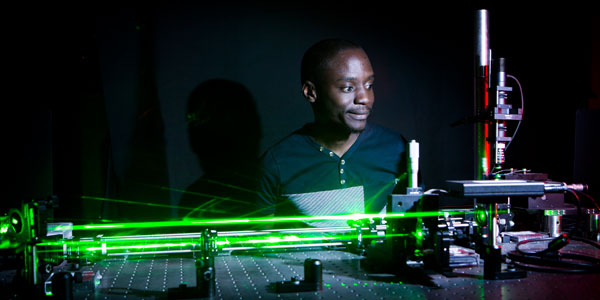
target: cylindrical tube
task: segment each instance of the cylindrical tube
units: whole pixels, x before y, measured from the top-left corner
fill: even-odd
[[[498,57],[498,86],[505,87],[506,81],[505,61],[505,58],[500,57],[499,59]]]
[[[316,259],[310,259],[310,258],[305,260],[304,265],[304,270],[305,282],[310,283],[314,283],[316,287],[320,290],[322,289],[322,264],[320,260]]]
[[[587,225],[588,229],[588,235],[589,239],[596,240],[594,241],[600,242],[600,212],[599,214],[597,210],[592,210],[588,211]]]
[[[561,216],[559,215],[546,215],[544,221],[544,231],[550,233],[548,234],[552,237],[558,237],[561,233]]]
[[[489,86],[490,57],[488,27],[488,14],[487,10],[477,10],[475,18],[475,45],[474,54],[475,58],[474,65],[475,69],[474,84],[474,115],[481,116],[482,112],[487,109],[489,98],[489,94],[488,90]],[[490,146],[487,140],[488,132],[488,124],[487,120],[479,120],[475,125],[475,179],[486,179],[489,173],[490,153]]]
[[[53,275],[52,280],[52,295],[57,299],[62,299],[69,300],[73,299],[73,279],[72,275],[68,272],[58,272]]]
[[[489,44],[488,23],[489,25],[488,16],[488,10],[478,10],[476,13],[476,23],[475,27],[476,37],[476,62],[478,67],[484,66],[488,66],[489,50]]]
[[[196,269],[196,277],[197,289],[200,297],[213,297],[216,289],[215,279],[214,258],[212,257],[206,257],[202,258],[196,259],[195,265]]]
[[[418,188],[418,182],[419,160],[419,144],[415,140],[411,140],[409,144],[409,148],[410,170],[410,178],[409,187],[414,188]]]

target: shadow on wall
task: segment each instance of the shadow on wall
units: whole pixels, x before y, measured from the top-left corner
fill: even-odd
[[[199,84],[191,93],[188,100],[186,116],[190,143],[205,174],[187,188],[180,201],[180,207],[189,208],[179,210],[179,218],[233,218],[247,215],[255,209],[255,197],[256,175],[258,168],[259,145],[262,134],[260,122],[255,102],[248,89],[239,83],[224,79],[212,79]]]

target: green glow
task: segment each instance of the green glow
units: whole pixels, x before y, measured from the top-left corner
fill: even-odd
[[[220,196],[195,192],[179,189],[168,187],[161,186],[145,185],[147,186],[164,190],[166,190],[178,192],[186,194],[196,195],[197,196],[204,197],[213,198],[213,200],[220,200],[230,202],[234,202],[243,204],[247,204],[248,202],[246,201],[238,200],[227,197]],[[239,188],[236,189],[238,189],[248,191],[254,193],[257,191],[252,191]],[[205,206],[208,204],[206,203],[200,206]],[[227,187],[226,183],[221,185],[226,185]],[[234,186],[230,186],[228,187],[232,187]]]
[[[304,238],[296,236],[284,236],[280,237],[276,236],[269,236],[262,239],[258,239],[252,238],[254,239],[236,238],[232,239],[231,237],[224,240],[226,241],[218,241],[216,245],[220,245],[227,244],[225,245],[234,244],[246,243],[253,244],[271,244],[275,243],[298,242],[312,241],[325,240],[332,240],[341,239],[344,237],[310,237]]]
[[[85,243],[98,243],[98,241],[88,240],[72,241],[68,241],[60,240],[62,241],[54,242],[41,242],[36,244],[36,246],[61,246],[66,244],[67,245],[79,245]]]
[[[33,208],[30,208],[29,211],[29,222],[31,227],[35,226],[34,225],[34,213]],[[33,234],[32,236],[34,236]]]
[[[161,247],[169,247],[172,245],[181,246],[181,244],[192,245],[201,243],[202,238],[196,236],[184,238],[178,237],[169,237],[157,239],[141,237],[135,238],[129,237],[125,238],[121,237],[106,237],[101,240],[95,239],[84,239],[77,241],[70,240],[50,241],[43,241],[35,245],[39,247],[44,246],[50,247],[55,246],[62,251],[63,246],[69,246],[73,248],[84,248],[85,250],[92,249],[91,251],[97,250],[93,248],[101,248],[100,245],[107,245],[107,249],[134,248],[138,248],[142,245],[149,247],[160,243]],[[46,249],[41,249],[40,251],[46,251]]]
[[[397,234],[388,234],[386,233],[385,237],[395,237],[408,236],[411,234],[401,234],[403,233]],[[363,235],[363,238],[377,238],[381,236],[373,235]]]
[[[485,225],[486,221],[486,214],[485,210],[479,207],[478,207],[475,212],[475,218],[476,222],[480,225]]]
[[[0,234],[4,234],[8,232],[9,226],[9,224],[3,224],[1,228],[0,229]]]
[[[168,243],[166,244],[160,244],[138,245],[117,246],[107,247],[93,247],[87,248],[84,250],[89,251],[96,251],[105,249],[106,250],[130,249],[138,249],[159,248],[179,247],[192,246],[196,244],[194,243],[182,243],[176,244]]]
[[[266,240],[248,240],[244,242],[251,243],[272,243],[293,242],[307,241],[324,240],[329,240],[340,239],[340,237],[322,237],[306,238],[302,238],[295,236],[286,236],[282,237],[267,237]]]
[[[377,198],[383,193],[391,186],[396,184],[400,181],[405,179],[407,176],[407,172],[405,172],[403,173],[392,181],[382,186],[379,191],[378,191],[369,199],[365,199],[365,202],[370,202]]]
[[[341,215],[319,216],[303,216],[275,217],[253,218],[231,219],[192,219],[172,221],[146,222],[117,223],[115,224],[96,224],[49,227],[48,230],[84,230],[117,229],[146,228],[176,227],[183,226],[208,226],[238,224],[253,224],[270,223],[293,222],[321,221],[326,220],[351,220],[368,219],[382,217],[387,219],[400,218],[432,217],[444,214],[460,214],[465,212],[431,211],[429,212],[412,212],[379,214],[355,214]]]
[[[371,218],[408,218],[460,214],[465,213],[461,211],[454,212],[449,211],[433,211],[417,213],[412,212],[385,214],[355,214],[331,216],[298,217],[231,219],[194,219],[179,221],[149,222],[140,222],[112,224],[98,224],[67,226],[57,226],[48,230],[60,230],[67,229],[80,230],[103,229],[153,228],[169,226],[206,226],[218,224],[261,223],[327,220],[335,219],[340,220],[353,220]],[[56,247],[58,249],[40,249],[40,252],[61,252],[65,245],[75,250],[93,252],[101,250],[116,252],[128,249],[149,249],[179,247],[195,247],[199,251],[204,241],[203,237],[195,234],[180,236],[167,236],[163,237],[152,235],[113,236],[105,235],[101,237],[87,238],[77,240],[43,241],[35,245],[40,246]],[[324,241],[348,242],[358,238],[355,231],[346,231],[336,236],[315,236],[314,231],[307,234],[284,232],[270,232],[266,235],[256,236],[226,236],[216,237],[213,241],[219,248],[226,247],[249,247],[264,248],[275,247],[279,244],[285,247],[305,242]],[[389,229],[384,236],[373,234],[361,235],[362,238],[370,238],[377,239],[404,236],[413,236],[417,238],[417,242],[422,239],[424,234],[419,227],[412,233],[394,233]]]
[[[15,218],[12,218],[11,222],[13,223],[11,224],[15,224],[15,225],[19,223],[19,220]]]
[[[558,216],[563,215],[563,211],[559,210],[545,210],[544,213],[545,216]]]
[[[75,241],[70,240],[52,241],[43,241],[36,244],[38,247],[45,246],[51,247],[54,246],[58,249],[40,249],[39,253],[54,252],[62,252],[63,246],[69,246],[73,248],[81,248],[86,251],[96,251],[102,249],[110,250],[127,249],[139,249],[156,248],[179,247],[198,245],[202,243],[202,238],[195,236],[186,238],[145,239],[144,237],[137,238],[127,237],[127,239],[118,237],[106,237],[102,240],[86,239]],[[251,245],[251,246],[262,247],[261,245],[272,244],[289,244],[319,241],[346,240],[356,239],[358,236],[354,234],[335,236],[311,236],[305,237],[296,235],[276,234],[263,237],[246,237],[242,236],[236,237],[220,237],[214,242],[218,246]],[[402,236],[408,236],[411,234],[385,234],[386,238]],[[378,235],[362,235],[363,238],[382,238]],[[181,239],[185,239],[184,243]]]
[[[247,192],[248,192],[253,194],[257,192],[254,190],[246,189],[246,188],[222,182],[209,179],[200,179],[203,181],[214,184],[224,186],[229,188]],[[175,188],[160,187],[163,189],[178,191],[184,193],[195,193],[189,191],[183,190],[173,189]],[[248,180],[249,179],[254,179],[254,178],[246,176]]]
[[[90,240],[84,241],[72,241],[44,242],[36,244],[38,246],[57,246],[56,248],[44,249],[39,249],[37,253],[59,253],[64,252],[63,246],[67,245],[78,251],[85,251],[89,252],[102,251],[113,253],[119,253],[119,250],[146,249],[169,248],[185,247],[189,248],[202,244],[201,239],[197,237],[194,237],[185,242],[175,242],[168,240],[157,242],[156,240],[148,239],[109,240],[99,241]],[[284,236],[268,236],[263,239],[253,237],[243,238],[245,237],[234,238],[236,237],[223,238],[219,241],[215,241],[217,245],[247,245],[259,248],[263,247],[267,248],[275,246],[265,246],[268,244],[282,244],[291,243],[292,247],[296,243],[324,240],[330,240],[341,239],[345,237],[301,237],[293,235],[286,235]],[[197,243],[195,239],[199,240]],[[82,253],[79,255],[86,255]]]

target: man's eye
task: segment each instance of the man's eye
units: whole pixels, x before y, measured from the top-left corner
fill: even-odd
[[[369,90],[373,88],[373,83],[367,83],[366,85],[365,83],[365,88]]]
[[[347,87],[342,87],[342,91],[345,92],[351,92],[355,89],[351,86],[345,86]]]

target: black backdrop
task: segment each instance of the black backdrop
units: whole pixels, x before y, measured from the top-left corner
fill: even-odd
[[[95,199],[81,199],[81,195],[174,206],[178,205],[183,191],[204,173],[190,143],[186,120],[187,101],[195,87],[208,80],[218,78],[238,83],[250,92],[260,124],[259,152],[311,119],[312,113],[300,94],[299,67],[301,57],[306,48],[322,38],[337,37],[353,40],[362,45],[370,57],[376,74],[376,100],[372,121],[397,130],[421,143],[421,171],[427,188],[443,187],[445,179],[473,179],[473,125],[454,126],[450,124],[473,113],[473,46],[474,8],[400,9],[374,4],[366,7],[354,3],[346,6],[299,3],[282,6],[250,5],[221,6],[179,5],[148,7],[78,9],[69,13],[56,9],[26,13],[12,21],[6,35],[8,53],[4,59],[11,73],[8,90],[17,91],[18,96],[6,99],[9,109],[4,121],[8,132],[5,145],[12,150],[4,157],[14,169],[16,182],[8,187],[3,207],[9,207],[25,199],[55,194],[62,200],[59,216],[72,219],[154,219],[175,217],[174,209],[121,204]],[[595,128],[576,128],[577,109],[587,114],[598,90],[592,67],[598,56],[593,46],[598,37],[597,23],[592,14],[584,9],[519,9],[503,7],[490,9],[490,39],[494,57],[506,56],[508,73],[517,77],[523,86],[526,104],[525,119],[507,155],[507,167],[526,168],[549,174],[552,179],[571,182],[576,178],[594,186],[591,169],[598,169],[598,161],[589,143],[597,134]],[[576,133],[583,133],[588,146],[583,151],[575,143]],[[217,149],[222,145],[207,138],[204,147]],[[515,90],[508,99],[517,106],[520,97]],[[247,135],[248,127],[238,123],[240,136]],[[597,118],[591,117],[589,124],[597,124]],[[579,163],[578,157],[592,158]]]

